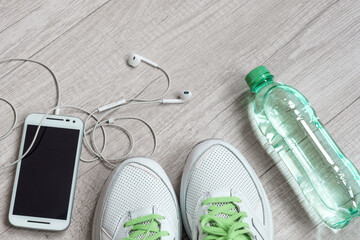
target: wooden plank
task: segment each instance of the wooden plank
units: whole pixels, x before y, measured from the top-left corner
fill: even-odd
[[[360,37],[359,29],[360,25],[359,19],[360,15],[358,11],[360,4],[358,1],[337,1],[320,16],[309,22],[307,26],[290,42],[285,45],[268,60],[265,62],[269,67],[276,66],[276,71],[280,69],[282,75],[278,77],[278,81],[289,82],[297,89],[304,93],[313,105],[322,121],[326,123],[332,119],[340,111],[348,106],[360,96],[360,83],[356,80],[359,70],[358,66],[360,62],[359,58],[360,50],[354,46]]]
[[[0,33],[11,26],[20,21],[42,5],[44,4],[44,1],[27,1],[27,2],[15,0],[13,1],[2,1],[0,4]]]
[[[0,14],[4,19],[0,25],[0,54],[1,58],[29,58],[77,24],[83,19],[90,15],[100,7],[104,5],[109,0],[104,0],[88,1],[84,0],[76,1],[65,0],[65,1],[30,2],[18,1],[10,1],[1,4]],[[19,64],[11,64],[10,67],[3,65],[0,77],[6,75],[12,69],[11,66],[16,66]]]

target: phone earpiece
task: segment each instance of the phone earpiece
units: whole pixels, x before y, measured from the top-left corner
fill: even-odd
[[[137,67],[142,61],[156,68],[158,67],[158,64],[148,59],[137,54],[131,54],[128,59],[128,64],[133,67]]]
[[[190,91],[186,90],[182,91],[179,95],[179,98],[177,99],[164,99],[163,98],[162,103],[167,104],[175,104],[184,103],[190,101],[191,97],[192,97],[192,93]]]

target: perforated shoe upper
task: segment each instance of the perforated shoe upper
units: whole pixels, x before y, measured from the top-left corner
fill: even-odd
[[[249,201],[250,204],[254,209],[259,201],[259,195],[251,177],[247,170],[235,155],[227,148],[221,145],[215,145],[208,150],[199,160],[196,164],[195,168],[192,173],[191,179],[188,185],[186,207],[187,211],[190,215],[194,214],[195,207],[197,202],[202,195],[207,192],[212,192],[218,190],[235,189],[242,193]]]
[[[273,238],[273,226],[270,206],[262,186],[255,173],[242,155],[232,146],[220,140],[211,139],[202,142],[195,147],[189,156],[184,170],[181,188],[181,209],[185,228],[189,236],[193,239],[203,239],[202,234],[203,230],[200,225],[200,220],[202,216],[208,214],[208,206],[203,206],[202,203],[209,198],[234,197],[241,199],[241,203],[233,203],[238,206],[237,210],[246,212],[248,216],[242,220],[247,223],[258,240],[262,239],[268,240]]]
[[[125,227],[126,223],[137,218],[152,215],[160,215],[165,218],[162,220],[157,219],[155,220],[161,227],[161,231],[165,230],[170,233],[170,236],[162,239],[180,239],[180,232],[179,228],[180,222],[179,211],[176,197],[170,182],[165,173],[159,165],[150,159],[142,158],[134,158],[128,160],[119,166],[109,178],[100,197],[95,216],[95,218],[101,219],[94,222],[93,228],[100,230],[93,232],[93,239],[122,239],[128,237],[133,232],[132,227]],[[137,239],[141,239],[140,235]],[[146,222],[141,224],[148,224]]]

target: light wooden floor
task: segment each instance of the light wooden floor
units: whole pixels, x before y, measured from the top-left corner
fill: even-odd
[[[145,118],[155,128],[159,141],[159,147],[154,157],[168,173],[178,194],[181,176],[187,154],[198,141],[213,137],[222,138],[237,147],[248,159],[263,183],[272,207],[275,225],[275,239],[325,239],[360,239],[360,218],[356,219],[343,230],[336,234],[324,226],[309,207],[277,156],[261,137],[258,142],[256,129],[252,128],[249,109],[252,99],[243,77],[253,68],[264,63],[279,81],[293,86],[306,95],[331,134],[349,158],[360,170],[360,99],[360,1],[353,0],[288,1],[284,0],[184,1],[146,1],[86,0],[28,1],[14,0],[0,2],[0,58],[13,57],[32,58],[46,63],[54,70],[60,81],[62,90],[62,103],[76,105],[91,110],[122,97],[132,97],[146,87],[143,96],[158,96],[165,88],[165,80],[160,72],[143,65],[135,70],[126,65],[125,59],[130,52],[136,52],[157,62],[169,72],[173,80],[173,87],[168,97],[176,97],[177,90],[190,89],[194,95],[192,101],[183,105],[156,105],[128,108],[117,111],[116,115],[130,115]],[[101,162],[91,164],[81,163],[79,173],[71,226],[65,231],[57,233],[18,229],[10,226],[7,219],[10,197],[14,176],[14,168],[0,172],[0,239],[90,239],[91,226],[95,205],[102,186],[110,172]],[[49,74],[40,67],[30,63],[0,64],[1,89],[0,96],[14,102],[20,113],[21,124],[28,114],[35,112],[44,112],[55,105],[55,88]],[[147,155],[151,151],[152,143],[151,136],[147,129],[140,124],[123,121],[134,133],[136,138],[135,155]],[[17,156],[21,126],[10,137],[0,143],[2,165]],[[110,137],[114,140],[109,148],[113,156],[118,156],[128,149],[128,139],[114,130]],[[8,106],[0,101],[0,133],[5,132],[9,127],[13,116]],[[86,115],[66,111],[62,112],[82,117]]]

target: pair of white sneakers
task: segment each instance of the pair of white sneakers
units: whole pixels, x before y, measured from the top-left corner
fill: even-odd
[[[118,166],[109,177],[99,198],[94,217],[92,237],[93,240],[131,240],[135,239],[158,240],[180,240],[182,235],[181,218],[189,238],[195,240],[210,240],[214,239],[225,240],[247,240],[251,239],[260,240],[273,240],[273,222],[270,206],[264,190],[256,174],[241,153],[228,143],[217,139],[208,139],[196,145],[188,157],[182,178],[180,194],[181,214],[175,193],[170,181],[162,167],[154,161],[147,158],[139,157],[128,159]]]

